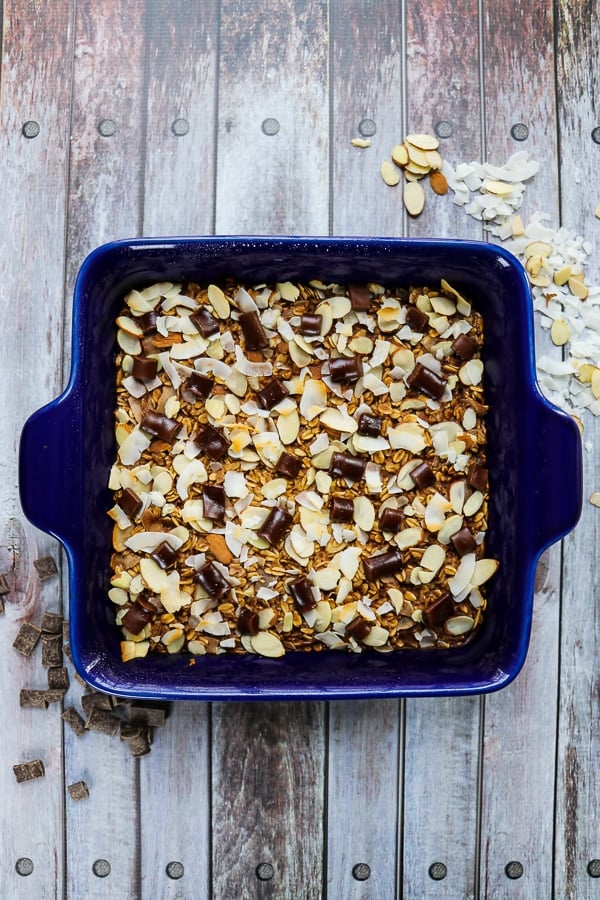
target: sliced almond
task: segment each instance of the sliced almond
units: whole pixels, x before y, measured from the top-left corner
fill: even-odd
[[[583,301],[586,300],[589,294],[589,289],[582,280],[572,275],[568,280],[568,285],[573,295],[577,297]]]
[[[590,385],[591,383],[591,391],[596,400],[600,399],[600,370],[596,369],[592,375]]]
[[[437,573],[444,563],[446,555],[446,553],[442,546],[438,544],[432,544],[427,547],[421,559],[421,566],[433,573]]]
[[[142,348],[139,338],[121,329],[118,329],[117,334],[117,342],[119,346],[126,354],[130,354],[132,356],[140,355]]]
[[[425,194],[421,185],[417,182],[408,182],[404,185],[403,194],[403,199],[404,205],[409,215],[414,217],[419,215],[423,210],[425,203]]]
[[[221,319],[227,319],[230,314],[230,305],[229,301],[222,290],[216,285],[210,284],[207,291],[209,301],[216,316]]]
[[[254,651],[260,655],[272,658],[277,658],[285,655],[285,649],[280,639],[275,635],[267,631],[259,631],[258,635],[251,636],[250,643]]]
[[[234,558],[226,543],[224,535],[211,533],[206,535],[206,539],[211,552],[218,561],[225,565],[229,565],[233,560]]]
[[[502,197],[510,196],[514,190],[514,186],[513,184],[498,180],[488,180],[483,182],[483,190],[494,195]]]
[[[289,445],[295,442],[298,436],[300,427],[300,421],[297,409],[293,409],[288,415],[280,415],[277,420],[276,426],[283,445]]]
[[[383,627],[377,624],[374,624],[367,636],[363,639],[362,643],[371,647],[381,647],[385,645],[389,638],[389,631]]]
[[[471,616],[462,615],[452,617],[447,620],[444,625],[444,628],[448,634],[455,636],[459,636],[470,632],[474,626],[474,620]]]
[[[444,174],[440,171],[437,170],[430,172],[429,179],[432,190],[438,195],[443,196],[447,194],[449,189],[447,180]]]
[[[439,141],[434,135],[415,133],[407,135],[405,139],[407,143],[409,143],[422,150],[437,150],[439,146]]]
[[[391,186],[395,186],[400,182],[401,175],[396,166],[391,162],[387,160],[381,163],[380,170],[381,177],[386,185]]]
[[[555,285],[562,286],[567,283],[572,274],[572,267],[569,265],[565,265],[555,272],[553,278]]]
[[[320,416],[320,421],[325,427],[337,432],[344,433],[353,434],[357,431],[358,427],[357,421],[353,417],[349,416],[345,410],[340,407],[333,407],[325,410]]]
[[[569,342],[570,336],[570,330],[566,321],[562,318],[558,318],[553,321],[550,332],[553,343],[557,346],[562,346]]]
[[[392,149],[391,156],[394,163],[401,168],[407,165],[409,159],[408,152],[406,145],[402,143],[397,145]]]
[[[369,498],[362,496],[354,497],[354,521],[364,532],[369,532],[373,529],[375,520],[375,509]]]
[[[535,241],[528,244],[525,249],[525,255],[526,259],[535,256],[543,257],[544,259],[550,256],[553,250],[553,247],[551,243],[544,241]]]
[[[471,581],[472,585],[479,587],[491,578],[498,568],[499,564],[497,560],[488,558],[477,560],[474,568],[474,572]]]
[[[474,491],[469,497],[465,503],[463,509],[463,514],[465,517],[469,517],[475,514],[482,506],[484,498],[484,494],[479,491]]]

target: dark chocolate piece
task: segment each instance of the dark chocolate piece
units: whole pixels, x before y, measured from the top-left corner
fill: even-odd
[[[21,627],[13,643],[13,648],[23,655],[29,657],[35,648],[40,638],[42,632],[40,628],[32,623],[26,622]]]
[[[406,322],[412,331],[418,333],[424,333],[428,326],[429,320],[427,315],[415,306],[411,306],[407,309],[406,318]]]
[[[63,660],[62,635],[46,634],[42,634],[42,665],[45,667],[61,667]]]
[[[371,437],[377,437],[381,434],[382,426],[382,417],[373,415],[364,412],[360,417],[358,423],[358,434]]]
[[[303,463],[301,458],[284,451],[280,456],[275,467],[275,472],[278,474],[288,478],[295,479],[301,471]]]
[[[44,765],[42,761],[38,759],[19,764],[13,765],[13,771],[15,775],[17,783],[21,783],[32,780],[37,778],[44,777],[45,773]]]
[[[363,641],[368,636],[372,629],[371,624],[366,620],[360,616],[356,616],[346,627],[345,632],[346,636],[350,636],[359,641]]]
[[[211,460],[216,461],[220,460],[227,452],[231,442],[222,431],[217,429],[210,424],[205,424],[194,438],[195,443]]]
[[[181,423],[175,420],[169,418],[151,409],[147,409],[140,423],[140,427],[149,434],[158,438],[168,443],[173,443],[177,434],[181,427]]]
[[[40,580],[44,581],[52,577],[58,573],[58,569],[54,560],[51,556],[46,556],[39,559],[34,560],[33,564],[39,576]]]
[[[92,708],[87,718],[85,725],[86,729],[105,734],[112,737],[116,734],[119,729],[119,720],[105,710],[96,708]]]
[[[151,738],[151,729],[143,724],[129,723],[122,722],[120,726],[120,740],[126,744],[132,756],[136,758],[146,755],[150,752]]]
[[[190,315],[190,320],[202,336],[206,338],[218,332],[219,330],[219,325],[218,321],[210,312],[207,308],[203,307]]]
[[[65,688],[49,688],[44,691],[44,695],[49,703],[55,703],[62,702],[66,693],[67,689]]]
[[[8,594],[10,591],[9,585],[5,574],[0,574],[0,596]]]
[[[94,709],[100,709],[105,711],[109,711],[113,708],[110,695],[103,694],[98,692],[93,692],[91,693],[82,695],[81,700],[82,709],[87,716]]]
[[[332,522],[349,523],[353,521],[354,511],[354,505],[351,499],[335,496],[330,499],[330,518]]]
[[[417,361],[413,370],[406,380],[408,386],[421,391],[434,399],[438,400],[443,394],[447,383],[447,379],[440,376]]]
[[[477,546],[475,539],[468,527],[465,526],[454,534],[452,535],[451,540],[457,553],[461,556],[464,556],[465,554],[474,552]]]
[[[207,562],[196,572],[196,579],[203,589],[212,597],[219,599],[226,595],[230,590],[230,585],[222,574],[212,562]]]
[[[379,522],[381,530],[387,532],[396,533],[400,530],[403,518],[403,513],[401,509],[389,507],[386,507],[381,514]]]
[[[149,357],[138,357],[133,358],[133,364],[131,374],[135,379],[142,381],[150,381],[156,376],[157,370],[157,360]]]
[[[62,666],[60,667],[48,667],[47,674],[48,688],[51,690],[67,690],[70,685],[69,673],[66,667]]]
[[[298,608],[299,612],[303,613],[316,607],[316,602],[309,579],[305,576],[300,576],[288,584],[288,590]]]
[[[122,618],[121,625],[127,629],[132,634],[138,635],[150,621],[156,612],[156,608],[150,603],[142,597],[138,597]],[[164,568],[163,563],[158,563]],[[153,553],[153,558],[156,558]]]
[[[270,512],[262,526],[257,533],[262,537],[272,546],[276,546],[280,543],[293,520],[293,516],[285,510],[276,506]]]
[[[150,727],[164,727],[166,722],[167,714],[164,708],[156,706],[145,706],[132,704],[129,708],[129,714],[128,719],[131,724],[141,724]]]
[[[365,461],[359,458],[340,452],[334,452],[332,456],[329,468],[329,474],[336,476],[343,477],[356,481],[363,477],[366,465]]]
[[[434,627],[442,624],[454,614],[454,604],[450,593],[446,592],[432,603],[426,610],[423,610],[423,620],[427,627]]]
[[[467,469],[467,484],[476,490],[483,492],[487,491],[488,483],[488,469],[475,462],[472,462]]]
[[[254,635],[258,634],[259,628],[259,618],[257,613],[248,608],[243,608],[238,615],[237,626],[241,634],[245,634]]]
[[[240,314],[239,321],[245,340],[246,350],[257,350],[268,346],[268,338],[256,311],[248,311]]]
[[[152,310],[137,317],[137,321],[142,330],[145,335],[156,333],[157,327],[157,316],[156,311]]]
[[[135,518],[139,515],[143,508],[143,502],[136,492],[131,488],[127,488],[122,491],[118,504],[126,515],[131,519]]]
[[[358,355],[350,358],[342,358],[330,359],[329,364],[330,377],[333,383],[352,383],[357,381],[363,374],[362,360]]]
[[[44,690],[30,689],[20,689],[19,702],[21,708],[36,708],[47,709],[49,704],[49,703]]]
[[[155,562],[165,570],[176,563],[178,556],[177,551],[172,547],[170,543],[166,541],[161,541],[150,555]]]
[[[195,371],[189,377],[185,383],[185,388],[195,395],[204,399],[207,399],[210,395],[214,386],[214,379]]]
[[[464,361],[470,360],[478,350],[478,343],[472,338],[465,334],[460,334],[454,341],[451,346],[452,351]]]
[[[71,728],[78,737],[82,736],[85,732],[85,721],[74,707],[72,706],[64,710],[61,717]]]
[[[422,489],[433,483],[435,479],[435,475],[433,471],[427,463],[423,462],[416,466],[410,473],[410,477],[418,488]]]
[[[402,557],[399,550],[390,550],[367,558],[363,560],[363,565],[365,576],[368,581],[373,581],[399,572],[403,567]]]
[[[41,626],[42,632],[54,634],[62,634],[63,624],[63,617],[60,613],[56,613],[51,611],[45,611],[42,620]]]
[[[351,303],[352,309],[357,310],[369,310],[371,303],[371,293],[367,285],[363,285],[353,283],[348,285],[348,293]]]
[[[77,802],[81,800],[89,798],[89,789],[84,781],[79,781],[67,786],[68,793],[73,801]]]
[[[226,499],[223,487],[216,485],[204,485],[202,488],[203,512],[204,517],[219,522],[223,522],[225,515],[225,505]]]
[[[265,409],[270,410],[288,396],[289,392],[282,380],[278,378],[274,378],[255,393],[260,404]]]
[[[301,320],[300,330],[302,334],[308,336],[315,335],[319,335],[322,327],[322,316],[319,314],[306,313],[302,315]]]

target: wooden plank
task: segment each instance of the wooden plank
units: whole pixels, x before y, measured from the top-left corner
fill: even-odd
[[[47,672],[41,667],[39,646],[30,658],[23,657],[10,647],[22,623],[29,620],[39,624],[44,610],[61,608],[60,579],[56,576],[42,583],[32,562],[49,554],[60,564],[57,542],[28,526],[19,507],[17,488],[18,437],[25,417],[60,391],[62,339],[61,326],[64,255],[61,243],[65,219],[65,180],[71,62],[70,55],[72,3],[68,0],[42,5],[5,0],[2,6],[2,37],[0,132],[0,200],[4,216],[0,258],[2,277],[0,352],[1,356],[0,405],[2,416],[0,444],[0,573],[4,573],[11,593],[3,596],[6,613],[0,617],[0,632],[4,645],[0,660],[0,716],[4,724],[0,768],[0,896],[14,898],[63,896],[63,828],[62,731],[59,705],[46,711],[19,708],[19,692],[22,687],[45,687]],[[17,785],[12,769],[13,764],[39,758],[45,763],[45,778]],[[26,138],[21,130],[27,121],[39,127],[37,137]],[[31,861],[34,870],[23,869],[19,860]]]
[[[600,422],[586,416],[584,439],[591,442],[592,451],[584,454],[584,507],[582,519],[577,529],[565,542],[561,631],[561,691],[559,717],[555,883],[556,895],[569,900],[599,896],[600,882],[588,874],[588,864],[600,858],[598,842],[599,796],[598,760],[600,753],[600,719],[598,713],[598,661],[600,654],[597,599],[600,588],[600,576],[595,561],[600,533],[599,510],[589,504],[588,497],[599,485],[597,450],[600,439]],[[598,234],[598,220],[593,217],[599,199],[597,181],[600,147],[591,137],[600,122],[600,113],[596,88],[600,74],[597,46],[600,16],[597,2],[571,1],[557,4],[557,77],[561,170],[561,208],[563,224],[592,241]],[[600,264],[596,239],[595,254],[590,260],[588,282],[596,285],[600,284]]]

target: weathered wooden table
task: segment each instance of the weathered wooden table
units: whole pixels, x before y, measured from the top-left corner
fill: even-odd
[[[545,555],[539,566],[532,641],[525,669],[511,688],[486,698],[330,703],[176,705],[148,756],[135,761],[120,742],[91,732],[79,740],[61,721],[59,704],[46,711],[19,709],[19,689],[40,679],[39,663],[15,653],[10,646],[21,623],[67,604],[65,570],[56,542],[30,528],[20,509],[17,490],[17,438],[26,415],[59,393],[69,373],[71,295],[75,274],[87,251],[108,239],[135,235],[241,233],[482,236],[481,226],[446,197],[407,223],[399,198],[378,178],[379,163],[407,131],[438,131],[448,160],[503,160],[517,149],[527,149],[542,167],[527,192],[522,216],[540,209],[599,244],[600,226],[592,211],[600,201],[599,12],[595,0],[453,0],[155,0],[4,0],[1,77],[0,410],[0,568],[9,589],[1,622],[0,898],[288,898],[575,898],[600,897],[599,778],[600,716],[597,546],[600,514],[586,499],[600,485],[597,458],[600,423],[586,419],[584,517],[573,535]],[[46,778],[16,785],[12,764],[39,757],[45,761]],[[41,581],[32,561],[51,554],[63,576]],[[75,804],[65,786],[82,778],[90,785],[90,799]],[[373,136],[370,150],[357,150],[349,142],[360,133]],[[75,683],[69,697],[76,703],[82,688]]]

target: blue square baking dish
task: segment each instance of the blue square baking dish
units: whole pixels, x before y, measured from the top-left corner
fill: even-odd
[[[20,449],[20,488],[23,510],[34,525],[58,538],[65,547],[69,568],[71,650],[77,671],[97,690],[138,698],[219,700],[230,699],[319,699],[477,694],[503,688],[517,675],[524,661],[530,637],[535,569],[541,552],[573,528],[580,514],[582,498],[582,461],[580,433],[574,420],[544,399],[536,384],[532,308],[527,278],[519,262],[502,248],[481,242],[359,238],[232,237],[119,241],[96,248],[81,266],[74,293],[72,372],[64,394],[34,413],[24,425]],[[128,290],[158,281],[194,280],[203,284],[228,276],[253,285],[268,281],[380,282],[389,286],[438,285],[442,277],[467,296],[483,317],[490,491],[488,555],[500,560],[500,569],[488,587],[489,602],[484,621],[469,644],[453,649],[377,653],[289,652],[281,659],[234,655],[197,657],[192,666],[188,655],[150,655],[144,659],[122,663],[113,605],[107,600],[112,524],[106,513],[113,501],[106,484],[115,453],[113,417],[114,405],[115,318]]]

